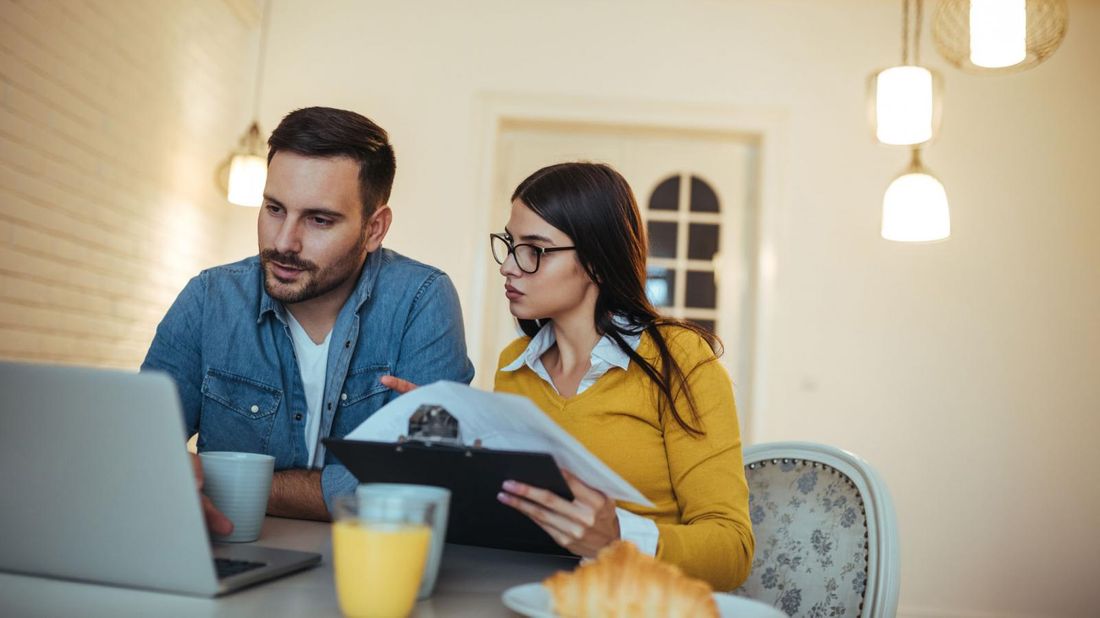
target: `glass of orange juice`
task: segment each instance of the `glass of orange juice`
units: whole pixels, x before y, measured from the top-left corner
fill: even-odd
[[[333,555],[336,589],[341,610],[345,616],[360,618],[394,618],[407,616],[412,610],[428,556],[435,508],[433,504],[399,493],[390,495],[344,496],[335,500],[333,533]]]

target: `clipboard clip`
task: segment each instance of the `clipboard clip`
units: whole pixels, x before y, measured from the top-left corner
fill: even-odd
[[[470,447],[462,443],[459,437],[459,421],[442,406],[433,404],[421,404],[410,417],[408,424],[408,435],[399,436],[397,440],[398,445],[396,451],[401,452],[401,445],[407,443],[417,443],[427,446],[447,446],[466,450],[466,455],[471,458],[473,449],[481,449],[481,439],[476,439]]]

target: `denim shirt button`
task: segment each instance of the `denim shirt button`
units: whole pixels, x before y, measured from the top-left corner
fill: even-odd
[[[342,401],[346,401],[348,398],[347,393],[342,393],[340,398],[341,398]]]
[[[295,420],[298,421],[302,420],[302,414],[300,413],[296,413],[294,417]]]
[[[257,413],[259,410],[260,409],[258,405],[253,405],[250,407],[250,411],[253,413]]]

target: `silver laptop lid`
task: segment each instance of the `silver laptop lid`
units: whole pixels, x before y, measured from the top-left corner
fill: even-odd
[[[167,376],[82,368],[0,363],[0,494],[5,498],[0,514],[0,570],[209,596],[218,592],[208,540],[193,479],[175,386]]]

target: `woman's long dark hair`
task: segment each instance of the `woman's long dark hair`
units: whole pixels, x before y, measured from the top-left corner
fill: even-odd
[[[673,358],[660,327],[677,326],[690,330],[705,340],[717,356],[722,353],[722,345],[716,336],[694,323],[660,316],[645,293],[647,241],[634,195],[625,179],[609,165],[589,163],[562,163],[540,169],[523,181],[514,192],[512,201],[519,200],[544,220],[570,237],[581,265],[599,288],[594,315],[597,332],[611,338],[655,383],[660,393],[659,410],[668,410],[679,425],[692,435],[702,435],[704,431],[691,393],[687,386],[687,375],[697,367],[685,369]],[[624,335],[638,335],[643,331],[649,334],[659,350],[659,367],[642,357],[625,342]],[[523,332],[533,337],[543,324],[535,320],[518,320]],[[675,393],[683,393],[688,403],[690,422],[675,405]],[[624,317],[629,324],[622,327],[613,320],[616,315]]]

